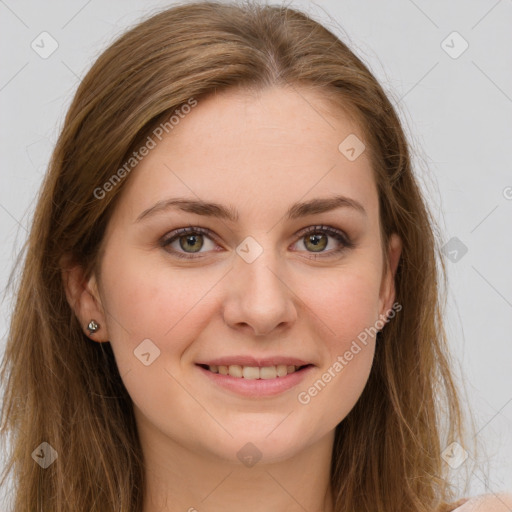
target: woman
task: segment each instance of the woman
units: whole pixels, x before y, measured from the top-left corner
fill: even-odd
[[[411,169],[407,142],[395,111],[371,72],[336,36],[302,13],[289,8],[202,2],[177,6],[157,14],[126,33],[101,55],[81,84],[69,110],[38,200],[2,370],[6,388],[2,431],[15,433],[10,463],[16,474],[15,510],[156,512],[185,510],[364,511],[501,510],[507,496],[457,500],[447,475],[447,453],[460,458],[468,447],[458,395],[451,376],[438,293],[437,243],[433,222]]]

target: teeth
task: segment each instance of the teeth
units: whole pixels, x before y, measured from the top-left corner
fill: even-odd
[[[229,375],[233,377],[249,379],[273,379],[277,377],[283,377],[296,371],[300,366],[288,365],[281,365],[266,367],[255,367],[235,365],[226,366],[220,365],[210,365],[209,370],[214,373],[218,373],[224,375]]]
[[[234,377],[238,377],[240,378],[245,375],[243,375],[243,371],[242,366],[236,365],[230,365],[228,368],[228,374]]]
[[[286,365],[279,365],[277,366],[276,367],[276,372],[278,377],[283,377],[287,375],[288,371],[288,369]],[[292,371],[289,372],[291,373],[296,370],[294,366]]]
[[[240,367],[241,371],[241,375],[238,375],[236,371],[232,373],[232,370],[233,366],[229,366],[229,375],[235,377],[242,377],[242,376],[246,379],[259,379],[260,377],[260,369],[257,367]]]
[[[265,367],[261,368],[259,372],[260,374],[260,378],[263,379],[272,379],[276,378],[277,374],[277,369],[274,365],[274,367]]]

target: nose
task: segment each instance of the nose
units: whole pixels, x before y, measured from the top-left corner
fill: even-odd
[[[234,329],[246,331],[255,336],[262,336],[271,334],[275,329],[283,330],[290,327],[296,320],[298,315],[296,306],[297,296],[289,282],[281,264],[270,249],[266,249],[255,260],[250,263],[237,255],[226,285],[227,289],[223,312],[225,323]]]

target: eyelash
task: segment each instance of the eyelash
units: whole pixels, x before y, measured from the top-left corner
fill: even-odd
[[[356,245],[341,231],[332,227],[322,225],[320,226],[311,226],[304,230],[299,234],[298,239],[303,238],[310,234],[314,234],[323,233],[331,236],[341,243],[341,247],[337,249],[329,251],[326,253],[312,253],[311,259],[315,259],[319,257],[327,257],[338,254],[345,250],[353,248]],[[204,235],[215,241],[210,230],[199,227],[189,226],[191,227],[177,229],[166,236],[160,241],[161,247],[165,248],[174,241],[185,235],[192,234],[199,234]],[[190,260],[200,258],[202,253],[195,253],[196,255],[192,255],[193,253],[181,253],[172,249],[172,254],[179,258]]]

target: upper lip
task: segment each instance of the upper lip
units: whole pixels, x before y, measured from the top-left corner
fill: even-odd
[[[282,365],[304,366],[312,363],[293,357],[281,356],[274,356],[262,358],[258,358],[251,356],[237,355],[239,356],[229,356],[216,358],[211,360],[198,362],[197,365],[220,366],[227,366],[234,365],[254,367],[268,367]]]

